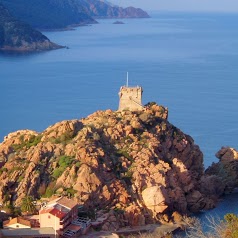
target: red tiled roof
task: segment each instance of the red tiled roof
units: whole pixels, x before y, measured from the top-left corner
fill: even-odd
[[[67,214],[68,213],[65,213],[57,209],[53,208],[48,208],[50,209],[46,209],[40,210],[40,214],[46,214],[48,213],[59,218],[60,219],[64,218]]]
[[[50,213],[51,214],[59,218],[60,219],[64,218],[67,214],[68,213],[65,213],[59,210],[54,208],[54,209],[51,210]]]

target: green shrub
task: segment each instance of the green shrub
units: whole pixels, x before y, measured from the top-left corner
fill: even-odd
[[[56,168],[53,173],[52,175],[54,179],[58,179],[63,173],[64,172],[64,168],[60,167],[58,168]]]
[[[74,195],[77,191],[78,190],[74,190],[71,186],[70,188],[68,188],[67,187],[66,192],[69,197],[70,194],[70,197],[73,197]]]
[[[64,155],[65,156],[61,156],[59,159],[59,162],[58,163],[60,167],[66,168],[71,165],[72,165],[73,161],[74,163],[74,159],[73,157]]]
[[[25,176],[23,175],[22,175],[18,178],[17,182],[19,183],[23,180]]]
[[[7,172],[9,170],[6,168],[2,167],[0,170],[0,174],[4,173],[2,172]]]
[[[52,175],[54,179],[56,179],[60,177],[66,169],[67,168],[73,165],[74,163],[77,168],[81,167],[80,166],[80,161],[76,161],[74,157],[70,156],[68,156],[64,155],[59,158],[58,165],[59,167],[54,170]]]
[[[124,149],[120,149],[116,151],[116,155],[119,156],[124,156],[126,158],[131,161],[132,159],[128,152]]]
[[[41,141],[42,135],[36,135],[38,136],[32,135],[31,135],[28,141],[23,141],[24,136],[22,135],[21,134],[20,139],[23,142],[20,144],[13,144],[12,147],[14,150],[14,151],[18,151],[24,148],[24,147],[28,149],[29,148],[33,146],[35,146]]]
[[[48,198],[54,195],[57,189],[55,185],[57,184],[53,181],[53,182],[50,183],[46,189],[45,194],[42,195],[42,197],[47,197]]]
[[[75,166],[77,167],[75,168],[80,168],[81,164],[81,162],[79,160],[78,162],[76,162]]]
[[[56,138],[52,138],[49,140],[53,143],[59,144],[60,143],[66,144],[74,138],[76,134],[75,135],[74,131],[70,131],[66,132],[61,135],[60,136],[60,137]]]

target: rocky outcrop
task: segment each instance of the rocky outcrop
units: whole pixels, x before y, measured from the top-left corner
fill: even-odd
[[[168,109],[154,104],[149,104],[142,111],[98,111],[87,117],[80,120],[63,121],[51,126],[41,133],[27,130],[19,131],[9,134],[0,145],[0,156],[2,163],[0,171],[0,202],[5,203],[9,201],[15,205],[19,205],[24,196],[30,195],[36,198],[53,196],[54,194],[65,195],[73,197],[91,211],[97,209],[99,220],[94,223],[99,224],[105,229],[116,229],[120,226],[131,225],[138,225],[170,219],[176,214],[184,214],[214,207],[218,195],[206,188],[208,182],[220,182],[211,176],[204,174],[203,156],[198,146],[194,144],[193,139],[168,122]]]
[[[5,7],[0,3],[0,50],[9,51],[39,51],[57,49],[62,47],[56,44],[51,42],[48,38],[38,31],[33,29],[28,25],[21,22],[13,18]]]
[[[223,188],[223,192],[231,192],[236,188],[238,187],[238,152],[233,148],[227,147],[223,147],[216,153],[216,157],[220,160],[219,161],[218,163],[213,163],[206,171],[207,175],[215,177],[217,181],[216,180],[217,188],[218,186],[220,191],[219,194]]]

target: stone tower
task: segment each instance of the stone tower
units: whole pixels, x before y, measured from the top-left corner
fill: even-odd
[[[128,87],[128,84],[127,86],[123,86],[120,88],[119,97],[119,109],[117,110],[129,110],[133,111],[140,110],[143,108],[142,101],[142,95],[143,91],[142,87],[137,86],[135,87]]]

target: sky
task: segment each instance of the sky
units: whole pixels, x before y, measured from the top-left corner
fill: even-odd
[[[109,2],[116,4],[120,6],[130,6],[139,7],[145,10],[150,11],[155,10],[176,11],[199,11],[232,12],[238,12],[238,0],[109,0]]]

